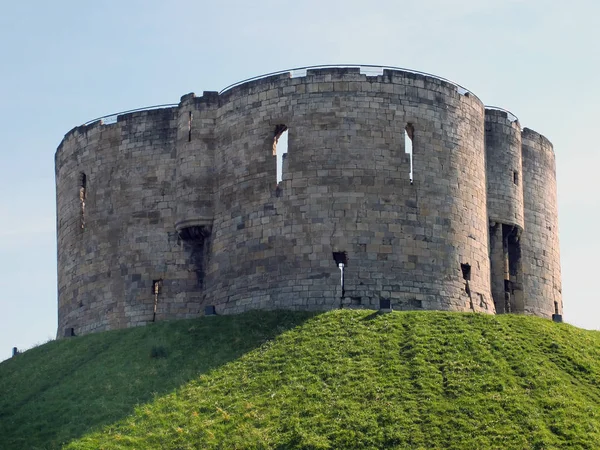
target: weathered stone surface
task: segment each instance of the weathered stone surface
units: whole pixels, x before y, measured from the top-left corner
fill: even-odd
[[[153,319],[156,301],[156,320],[197,316],[210,304],[220,315],[254,309],[329,309],[341,306],[378,308],[380,299],[390,299],[394,310],[419,309],[495,312],[491,284],[504,287],[502,241],[490,282],[490,222],[517,228],[521,247],[511,287],[522,291],[518,311],[551,317],[556,299],[562,313],[552,146],[532,131],[524,130],[522,159],[520,126],[497,111],[486,110],[478,98],[448,82],[415,73],[387,70],[381,76],[367,77],[354,68],[310,70],[301,78],[278,75],[241,84],[223,93],[205,92],[202,97],[186,94],[177,107],[121,115],[115,124],[96,123],[69,131],[56,152],[58,232],[59,331],[72,326],[76,334],[145,324]],[[283,125],[288,127],[288,151],[283,164],[283,182],[277,183],[273,141]],[[341,300],[340,273],[332,252],[346,252],[345,298]],[[410,161],[405,151],[405,128],[413,130],[413,181],[409,179]],[[467,287],[460,264],[471,267]],[[154,292],[155,281],[160,281],[160,292]]]

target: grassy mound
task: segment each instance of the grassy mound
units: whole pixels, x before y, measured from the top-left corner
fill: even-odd
[[[600,334],[532,317],[426,312],[416,312],[375,315],[367,311],[334,311],[318,315],[286,312],[264,312],[159,324],[148,327],[100,334],[46,344],[0,365],[0,448],[57,448],[66,443],[68,449],[246,449],[377,449],[386,448],[509,449],[600,448]]]

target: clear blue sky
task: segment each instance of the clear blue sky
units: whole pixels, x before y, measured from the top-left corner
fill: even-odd
[[[508,108],[519,117],[521,124],[544,134],[556,145],[565,320],[581,327],[600,329],[600,303],[597,292],[596,265],[600,250],[597,227],[600,222],[598,127],[600,52],[600,1],[513,0],[343,1],[180,1],[130,0],[26,2],[0,0],[0,145],[2,174],[0,181],[0,360],[10,357],[11,347],[27,348],[54,337],[56,330],[56,274],[54,153],[64,134],[76,125],[105,114],[148,105],[178,102],[181,94],[217,90],[233,82],[267,72],[304,65],[346,63],[394,65],[433,73],[453,80],[469,88],[487,104]]]

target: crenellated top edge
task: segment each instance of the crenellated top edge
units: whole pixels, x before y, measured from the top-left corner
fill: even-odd
[[[548,138],[532,129],[528,128],[524,128],[522,131],[522,138],[523,140],[527,139],[533,141],[538,141],[543,148],[547,148],[554,154],[554,150],[552,142]]]
[[[172,113],[178,109],[178,104],[170,104],[168,105],[159,105],[151,107],[141,108],[126,111],[102,117],[85,123],[85,124],[77,126],[68,131],[64,136],[57,148],[55,155],[58,155],[62,149],[65,142],[78,135],[89,133],[97,129],[107,127],[113,127],[130,120],[134,120],[140,118],[146,118],[149,116],[159,116],[168,113]]]
[[[293,69],[261,75],[237,82],[228,86],[220,91],[221,103],[225,102],[231,97],[239,93],[254,89],[259,90],[263,87],[276,87],[275,84],[288,82],[294,84],[317,82],[374,81],[385,84],[390,83],[407,84],[419,88],[430,88],[434,86],[456,91],[461,96],[474,99],[483,106],[483,102],[470,90],[448,79],[423,72],[388,66],[358,65],[338,65],[334,66],[313,66]]]
[[[393,74],[415,79],[428,79],[433,81],[446,83],[456,88],[458,92],[464,95],[468,93],[471,96],[478,98],[473,92],[455,82],[445,78],[432,74],[411,69],[392,66],[361,64],[337,64],[335,65],[322,65],[299,67],[260,75],[236,82],[222,89],[218,94],[222,94],[236,87],[250,83],[259,82],[263,80],[268,83],[282,79],[290,78],[328,75],[339,76],[357,76],[362,75],[368,78],[381,76],[390,78]]]
[[[179,107],[187,106],[192,104],[197,107],[206,106],[211,107],[218,106],[220,100],[218,91],[204,91],[201,97],[197,97],[193,92],[183,95],[180,100]]]
[[[224,88],[220,92],[214,91],[204,91],[201,96],[197,96],[192,92],[182,96],[179,103],[157,105],[120,112],[98,118],[75,127],[65,134],[57,149],[57,153],[62,149],[63,143],[74,135],[87,133],[101,126],[110,126],[137,117],[136,115],[162,114],[166,110],[174,111],[185,106],[200,109],[218,107],[230,100],[232,96],[253,88],[261,89],[261,85],[268,85],[276,87],[281,83],[299,84],[314,82],[343,81],[376,81],[384,84],[389,83],[407,84],[419,88],[446,88],[454,89],[462,96],[471,97],[485,107],[485,117],[496,117],[509,121],[513,127],[520,129],[519,119],[511,111],[493,106],[485,106],[478,97],[469,90],[450,80],[431,74],[410,69],[388,66],[341,64],[343,65],[329,65],[311,66],[289,69],[258,76],[237,82]],[[542,135],[532,130],[526,128],[522,130],[523,136],[538,136],[546,145],[552,146],[549,140]]]
[[[502,108],[494,106],[486,105],[485,108],[485,113],[486,117],[499,117],[505,119],[511,123],[515,123],[520,127],[519,120],[517,116],[509,110]]]

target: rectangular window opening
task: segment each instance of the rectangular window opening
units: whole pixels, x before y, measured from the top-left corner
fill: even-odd
[[[469,306],[471,310],[475,311],[475,308],[469,282],[471,279],[471,265],[467,263],[461,263],[461,270],[463,277],[465,281],[465,292],[469,298]]]
[[[469,281],[471,278],[471,265],[467,263],[465,264],[461,264],[461,269],[463,277],[464,280]]]
[[[347,252],[343,251],[339,251],[337,252],[333,252],[333,258],[336,264],[340,270],[340,277],[341,295],[340,297],[342,300],[345,296],[345,287],[344,270],[348,263],[348,259]]]
[[[193,113],[190,110],[188,120],[188,142],[191,142],[192,128]]]
[[[515,185],[519,185],[519,172],[515,171],[513,171],[513,181]]]
[[[283,164],[287,156],[288,150],[288,127],[284,124],[280,124],[275,127],[274,135],[273,148],[273,156],[276,156],[276,182],[277,184],[281,182],[283,178]]]
[[[410,170],[409,175],[409,180],[412,185],[414,180],[413,165],[413,145],[414,129],[413,124],[407,123],[405,130],[405,153],[409,155]]]

